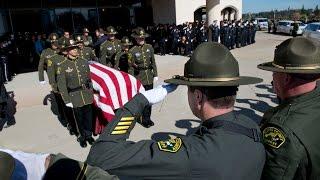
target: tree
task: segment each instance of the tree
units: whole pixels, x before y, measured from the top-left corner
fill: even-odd
[[[306,14],[307,13],[305,9],[304,4],[301,9],[301,13],[300,11],[301,14]]]
[[[320,11],[318,5],[317,5],[314,10],[314,12],[315,16],[319,16],[320,15]]]

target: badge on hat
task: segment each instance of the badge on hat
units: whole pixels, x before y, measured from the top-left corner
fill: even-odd
[[[278,149],[279,148],[283,145],[286,140],[286,138],[282,131],[274,127],[268,127],[263,130],[263,137],[264,143],[271,147]]]
[[[161,151],[169,152],[174,153],[178,152],[181,147],[182,143],[182,142],[181,138],[174,138],[176,139],[172,139],[165,141],[161,141],[157,142],[160,152]]]

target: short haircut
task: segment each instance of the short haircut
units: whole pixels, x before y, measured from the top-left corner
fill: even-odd
[[[289,74],[292,78],[301,80],[309,82],[315,81],[319,79],[320,78],[320,74],[303,74],[295,73],[291,73]]]
[[[200,91],[206,96],[209,101],[211,101],[212,106],[216,108],[229,108],[234,106],[236,100],[236,96],[238,89],[238,87],[236,86],[231,86],[211,87],[205,87],[193,86],[189,86],[191,92],[194,92],[196,89]]]

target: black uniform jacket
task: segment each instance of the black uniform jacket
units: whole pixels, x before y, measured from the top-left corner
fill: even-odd
[[[142,94],[138,94],[121,109],[117,111],[115,118],[105,129],[91,149],[87,159],[88,164],[99,167],[114,175],[123,176],[135,177],[139,179],[193,179],[244,180],[259,180],[261,175],[265,158],[265,151],[261,142],[258,142],[248,136],[226,130],[221,126],[221,122],[232,122],[245,128],[259,132],[259,127],[251,120],[243,116],[237,116],[232,112],[207,120],[201,125],[196,133],[190,136],[177,138],[158,142],[151,140],[145,140],[137,142],[126,141],[131,131],[136,123],[136,117],[140,115],[148,102]]]

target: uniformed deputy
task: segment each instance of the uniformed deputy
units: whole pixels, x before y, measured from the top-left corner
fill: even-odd
[[[320,178],[320,136],[319,132],[320,122],[320,115],[319,111],[320,107],[320,89],[316,87],[316,82],[320,77],[320,48],[315,41],[302,37],[287,39],[276,48],[275,53],[274,61],[259,65],[258,68],[273,72],[273,88],[278,97],[281,99],[280,105],[267,111],[264,115],[262,123],[263,138],[267,152],[267,158],[263,173],[262,179],[285,180],[315,180]]]
[[[44,71],[48,70],[47,69],[47,66],[50,66],[52,62],[51,62],[47,60],[58,53],[58,40],[57,42],[58,35],[54,33],[52,33],[51,35],[50,33],[49,40],[51,44],[51,47],[44,50],[43,51],[41,54],[39,63],[38,68],[38,70],[39,80],[41,84],[45,84],[46,82],[44,78]],[[49,79],[51,78],[52,74],[53,73],[47,73]]]
[[[100,46],[100,63],[106,65],[110,67],[113,67],[115,62],[114,63],[114,58],[117,53],[121,51],[121,42],[117,39],[116,39],[115,35],[118,34],[114,27],[110,26],[108,26],[106,32],[108,40],[103,42]]]
[[[140,80],[146,90],[152,89],[153,87],[153,83],[158,80],[157,68],[154,55],[154,51],[153,47],[149,44],[145,44],[145,38],[150,36],[143,30],[145,29],[138,27],[131,36],[136,40],[137,45],[136,45],[130,49],[130,53],[133,55],[134,71],[134,76],[139,80]],[[145,127],[149,127],[154,125],[150,118],[151,116],[151,106],[150,106],[145,109],[145,110],[142,117],[142,123]]]
[[[76,131],[72,131],[70,127],[70,124],[65,112],[65,105],[59,92],[57,82],[57,73],[56,75],[58,65],[66,60],[66,58],[62,55],[58,54],[60,53],[58,52],[47,59],[47,71],[49,83],[52,89],[51,93],[53,94],[55,101],[57,105],[58,115],[57,113],[58,118],[62,124],[63,126],[68,127],[69,131],[70,129],[70,134],[71,134]],[[55,43],[58,47],[58,43],[57,41],[51,43]]]
[[[63,36],[59,38],[58,42],[60,47],[63,48],[70,42],[71,39],[72,41],[72,37],[70,35],[69,31],[66,31],[65,29]]]
[[[122,47],[122,51],[117,53],[115,57],[115,64],[114,68],[124,72],[128,73],[132,75],[134,75],[133,66],[134,65],[132,61],[133,57],[133,56],[129,51],[131,45],[132,47],[132,43],[129,38],[125,36],[126,37],[123,37],[121,41]]]
[[[93,49],[90,47],[85,46],[85,42],[82,38],[81,36],[77,36],[76,39],[76,43],[78,44],[79,50],[79,56],[83,59],[87,60],[88,61],[97,61],[97,57],[96,57],[94,49]]]
[[[88,46],[91,47],[93,46],[93,40],[91,36],[89,35],[89,31],[90,32],[88,28],[84,28],[83,31],[82,39],[84,43],[84,44],[87,48]]]
[[[297,33],[299,29],[299,23],[296,21],[294,21],[293,26],[292,32],[292,36],[295,37],[297,36]]]
[[[93,97],[93,93],[92,86],[90,78],[90,72],[89,68],[88,61],[80,57],[79,56],[78,47],[75,43],[71,41],[69,46],[64,48],[68,52],[67,56],[67,60],[60,64],[57,70],[57,78],[58,88],[63,100],[68,108],[71,108],[71,112],[75,119],[79,134],[78,139],[82,148],[87,146],[86,140],[91,145],[94,141],[92,134],[93,113],[92,109]]]
[[[204,43],[198,46],[190,60],[186,63],[184,76],[176,76],[172,79],[165,81],[172,84],[156,88],[137,95],[116,113],[114,120],[109,124],[91,149],[87,159],[88,164],[102,168],[112,174],[123,176],[137,177],[143,179],[200,179],[255,180],[259,180],[265,159],[265,151],[259,135],[260,131],[258,125],[252,120],[242,115],[237,115],[233,110],[236,98],[237,86],[261,82],[258,78],[239,76],[239,70],[238,63],[226,47],[217,43]],[[196,133],[188,136],[156,142],[151,140],[145,140],[137,142],[126,141],[136,123],[135,117],[140,115],[145,107],[149,104],[154,104],[164,99],[166,95],[176,88],[174,84],[187,85],[189,105],[194,115],[203,121]]]

